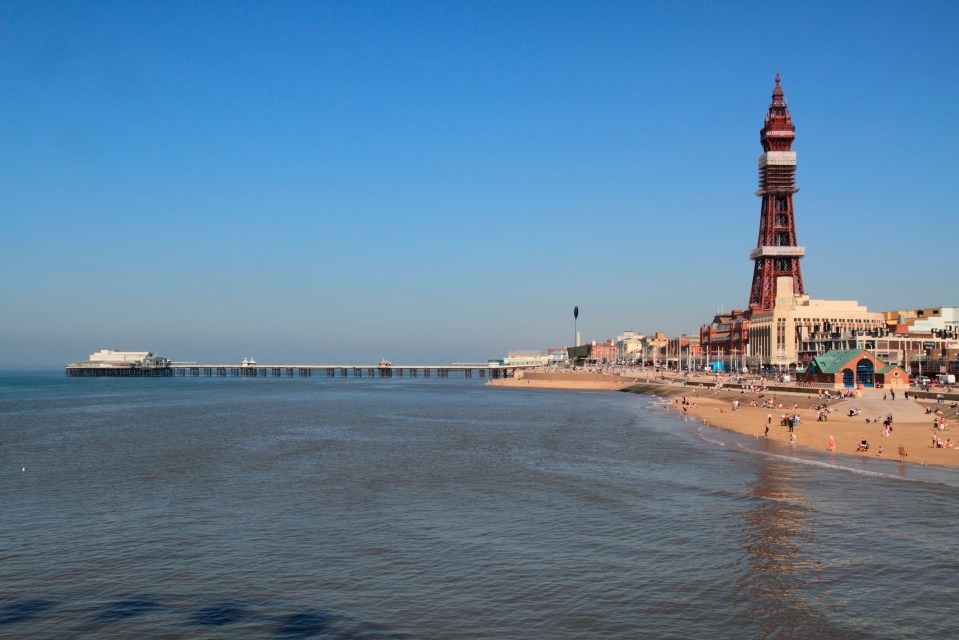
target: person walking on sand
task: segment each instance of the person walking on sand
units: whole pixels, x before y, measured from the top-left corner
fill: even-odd
[[[900,444],[898,450],[899,455],[900,459],[901,462],[905,462],[907,455],[906,451],[903,444]]]
[[[833,436],[831,434],[828,439],[828,443],[829,445],[830,451],[835,452],[836,446],[836,442]]]
[[[764,437],[768,439],[769,425],[768,423],[765,427],[764,436]]]
[[[895,399],[895,391],[894,389],[890,389],[891,400],[894,401]]]

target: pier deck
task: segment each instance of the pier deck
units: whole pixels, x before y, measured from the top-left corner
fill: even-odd
[[[71,377],[223,377],[246,378],[310,378],[314,376],[331,378],[342,377],[366,378],[423,377],[449,378],[452,373],[468,378],[475,377],[496,379],[514,376],[515,370],[529,368],[528,366],[492,367],[485,365],[456,364],[452,365],[394,365],[386,367],[375,365],[307,365],[285,364],[245,365],[225,364],[173,363],[167,366],[149,367],[134,365],[110,366],[79,366],[74,364],[66,366],[66,376]]]

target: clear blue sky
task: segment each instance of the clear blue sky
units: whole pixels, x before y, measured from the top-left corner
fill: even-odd
[[[624,330],[694,332],[717,311],[746,305],[758,227],[757,140],[779,60],[787,100],[797,128],[798,187],[795,203],[806,291],[816,298],[857,299],[874,310],[959,304],[956,275],[959,78],[958,2],[610,2],[285,2],[81,3],[9,1],[0,8],[0,366],[59,365],[105,347],[155,351],[178,360],[337,362],[437,362],[486,360],[512,349],[540,349],[572,342],[574,304],[584,339],[614,338]]]

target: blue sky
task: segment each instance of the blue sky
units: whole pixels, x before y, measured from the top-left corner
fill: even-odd
[[[759,220],[756,165],[758,137],[779,60],[786,96],[797,130],[796,220],[807,292],[817,298],[856,299],[875,310],[959,304],[955,271],[959,51],[956,45],[957,3],[403,2],[5,3],[0,14],[0,366],[59,365],[105,347],[155,351],[178,360],[336,363],[477,361],[518,349],[544,349],[572,342],[572,307],[580,306],[579,328],[585,339],[614,338],[625,330],[694,332],[718,310],[746,305]]]

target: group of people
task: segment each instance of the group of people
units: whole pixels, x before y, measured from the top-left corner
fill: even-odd
[[[782,414],[780,421],[781,426],[787,426],[790,433],[792,433],[797,425],[801,423],[801,418],[796,414],[789,415],[785,414]]]
[[[950,449],[954,447],[954,446],[950,438],[947,438],[944,442],[941,436],[933,432],[932,439],[932,448],[943,448]]]

